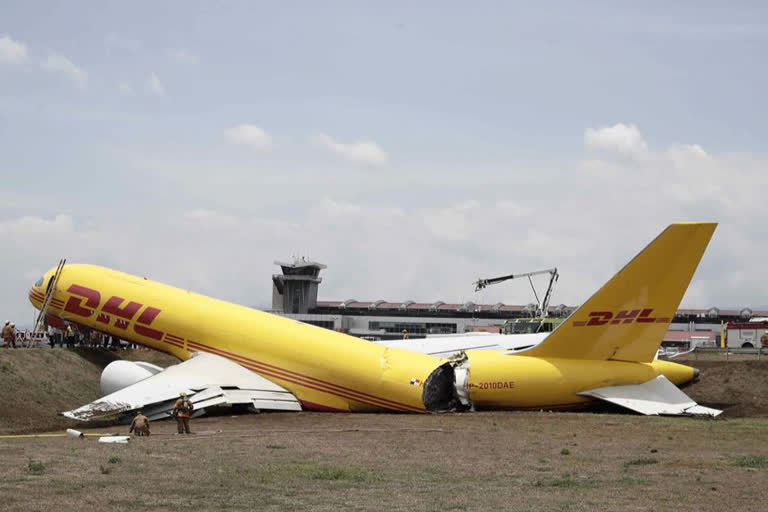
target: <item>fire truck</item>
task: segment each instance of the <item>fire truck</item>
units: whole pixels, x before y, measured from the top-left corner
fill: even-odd
[[[768,343],[764,342],[763,336],[768,334],[768,319],[758,319],[761,321],[739,322],[728,322],[725,326],[726,348],[768,348]]]

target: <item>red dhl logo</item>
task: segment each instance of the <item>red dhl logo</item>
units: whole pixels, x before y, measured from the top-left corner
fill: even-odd
[[[592,312],[588,313],[589,320],[577,321],[572,322],[574,327],[591,326],[602,326],[610,324],[613,325],[637,323],[643,324],[646,323],[666,323],[670,322],[670,318],[659,318],[651,316],[653,309],[647,308],[648,309],[622,310],[616,313],[606,311]]]
[[[99,310],[102,301],[100,291],[74,284],[69,287],[67,291],[72,294],[65,305],[64,310],[75,315],[88,318],[98,312],[96,321],[108,325],[112,322],[112,316],[116,317],[113,326],[120,329],[127,330],[130,321],[134,319],[139,311],[144,308],[134,324],[133,329],[137,334],[156,340],[162,340],[163,332],[148,327],[162,311],[148,305],[145,309],[143,304],[131,301],[124,305],[125,299],[117,296],[110,297]]]

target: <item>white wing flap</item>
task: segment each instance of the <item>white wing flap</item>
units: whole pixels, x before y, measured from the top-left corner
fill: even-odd
[[[698,415],[716,417],[723,411],[700,406],[662,375],[641,384],[606,387],[585,391],[577,394],[600,399],[627,408],[645,415]]]
[[[206,407],[225,404],[247,404],[259,409],[267,409],[301,411],[301,405],[292,393],[255,373],[229,360],[212,354],[198,353],[185,362],[169,367],[154,375],[108,395],[80,408],[62,413],[66,417],[83,421],[117,415],[140,409],[152,420],[168,416],[181,391],[186,392],[199,414]]]

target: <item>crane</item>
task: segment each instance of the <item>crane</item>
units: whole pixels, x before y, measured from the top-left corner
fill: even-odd
[[[527,277],[532,289],[537,302],[537,309],[536,316],[540,317],[544,317],[548,316],[548,308],[552,293],[559,276],[556,268],[542,270],[518,274],[513,274],[487,279],[479,279],[474,283],[476,292],[482,290],[488,286],[498,284],[510,280],[520,278]],[[543,300],[540,302],[534,286],[530,277],[543,274],[550,274],[550,279],[548,287]]]

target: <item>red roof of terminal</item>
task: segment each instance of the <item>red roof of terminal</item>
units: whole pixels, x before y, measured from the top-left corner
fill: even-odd
[[[360,302],[354,301],[346,304],[347,309],[348,308],[367,308],[372,304],[374,303],[370,302]]]
[[[342,304],[346,303],[345,309],[368,309],[374,307],[378,310],[394,310],[405,309],[409,311],[414,310],[429,310],[436,307],[437,311],[461,311],[465,304],[457,303],[443,303],[439,301],[428,303],[406,301],[400,302],[378,301],[317,301],[317,307],[324,308],[339,308]],[[716,309],[720,316],[740,316],[744,309],[748,309],[752,311],[752,317],[768,317],[768,311],[754,310],[750,308],[734,309],[721,309],[714,306],[706,309],[690,308],[682,308],[677,311],[676,315],[693,316],[706,316],[711,310]],[[494,311],[498,304],[475,304],[470,301],[468,311]],[[519,305],[501,304],[499,308],[500,312],[522,312],[527,305]],[[569,312],[574,310],[575,306],[565,306]],[[556,306],[550,306],[550,311],[555,310]]]

